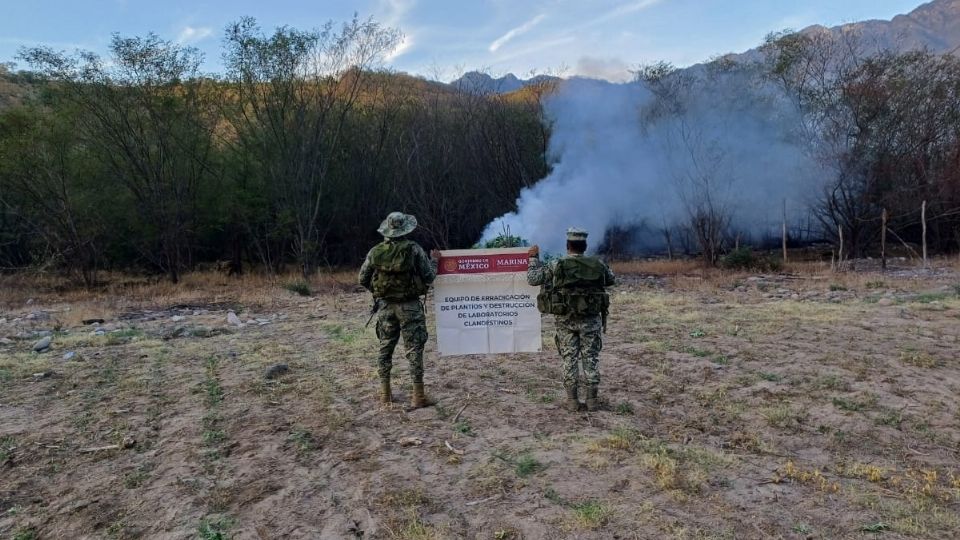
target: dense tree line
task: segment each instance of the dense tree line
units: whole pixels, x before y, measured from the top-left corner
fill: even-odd
[[[172,280],[204,261],[228,260],[234,272],[251,263],[274,272],[294,263],[306,276],[327,265],[356,264],[376,238],[376,227],[389,210],[404,210],[419,216],[421,241],[432,247],[471,245],[488,222],[511,207],[520,191],[547,174],[544,152],[547,136],[540,101],[547,88],[534,87],[509,95],[478,95],[382,69],[382,57],[398,44],[398,32],[358,18],[338,28],[331,25],[312,32],[283,27],[268,35],[248,18],[227,28],[224,56],[227,73],[216,79],[201,75],[199,52],[150,35],[142,38],[113,37],[108,60],[87,52],[70,56],[41,47],[25,51],[34,98],[0,112],[0,268],[15,269],[39,266],[68,273],[90,285],[102,269],[127,269],[166,273]]]
[[[548,79],[514,93],[481,95],[383,69],[383,57],[398,44],[399,32],[365,19],[305,32],[287,26],[266,34],[249,18],[227,27],[223,52],[225,73],[214,78],[201,73],[199,52],[150,35],[138,38],[114,37],[106,60],[88,52],[69,55],[41,47],[22,51],[29,70],[15,73],[0,65],[0,272],[34,267],[65,273],[90,286],[105,268],[164,273],[172,280],[201,263],[226,260],[234,273],[252,265],[273,273],[295,265],[306,276],[324,266],[355,265],[376,238],[375,227],[391,209],[414,213],[420,221],[419,239],[429,247],[470,246],[490,220],[514,209],[518,193],[547,176],[549,128],[542,102],[554,86]],[[931,249],[948,252],[960,250],[960,59],[920,52],[867,54],[851,35],[772,34],[758,56],[746,62],[724,58],[688,71],[660,63],[637,72],[656,100],[637,114],[637,122],[653,124],[676,117],[681,130],[657,135],[695,166],[676,178],[689,223],[644,233],[664,235],[668,249],[701,253],[711,264],[752,231],[732,230],[734,208],[721,195],[730,191],[727,176],[745,173],[711,138],[727,136],[722,129],[706,130],[689,111],[691,104],[735,116],[776,117],[779,104],[756,89],[778,86],[801,113],[784,136],[799,143],[829,172],[809,211],[823,237],[845,236],[850,253],[861,256],[876,247],[884,208],[889,212],[891,230],[904,242],[920,243],[920,204],[927,201]],[[608,231],[607,248],[619,246]]]
[[[770,36],[764,49],[768,74],[790,92],[803,113],[801,126],[813,154],[831,171],[812,211],[830,238],[839,237],[841,229],[852,254],[861,255],[875,249],[881,234],[884,209],[888,212],[889,228],[899,239],[918,244],[922,243],[922,208],[926,200],[929,244],[937,252],[954,252],[960,249],[960,58],[954,55],[939,55],[924,51],[873,51],[854,34],[813,33]]]
[[[686,221],[663,230],[669,244],[700,253],[706,262],[714,264],[737,243],[762,240],[736,227],[739,196],[731,187],[731,178],[759,173],[747,168],[754,161],[729,152],[730,134],[711,130],[703,118],[757,116],[771,121],[766,145],[755,150],[769,154],[787,146],[802,149],[813,175],[808,180],[807,218],[801,230],[795,222],[789,235],[839,242],[842,233],[846,255],[857,257],[878,253],[885,209],[890,242],[920,245],[923,239],[922,209],[926,200],[927,242],[932,252],[960,251],[960,57],[921,51],[874,51],[854,33],[773,33],[756,54],[745,58],[720,58],[696,70],[677,70],[665,62],[644,66],[636,74],[656,96],[643,113],[643,121],[653,126],[665,124],[674,128],[657,135],[689,162],[674,168]],[[706,100],[710,104],[708,116],[694,108]],[[776,209],[782,201],[766,201]]]

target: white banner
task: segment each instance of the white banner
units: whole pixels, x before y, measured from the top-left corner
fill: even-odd
[[[507,248],[502,249],[442,251],[438,268],[438,275],[434,283],[434,296],[439,356],[499,353],[538,352],[542,351],[541,332],[541,316],[536,307],[536,298],[539,288],[526,284],[527,248]]]

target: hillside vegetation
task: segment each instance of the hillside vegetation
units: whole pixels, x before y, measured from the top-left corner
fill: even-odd
[[[481,93],[383,70],[382,57],[397,44],[398,32],[357,18],[342,27],[305,32],[288,26],[267,34],[253,20],[243,19],[228,27],[224,44],[225,72],[215,78],[201,76],[199,52],[153,36],[113,38],[108,58],[36,48],[23,51],[21,60],[30,71],[0,74],[0,271],[35,270],[71,275],[79,284],[95,285],[104,269],[165,274],[175,283],[184,271],[216,263],[238,274],[251,265],[273,273],[295,268],[307,277],[323,266],[357,265],[376,237],[376,227],[389,210],[403,210],[419,217],[418,240],[427,247],[470,247],[494,218],[516,209],[518,194],[546,177],[563,153],[550,150],[549,96],[565,83],[544,77],[511,93]],[[849,33],[773,34],[754,60],[726,58],[683,71],[661,63],[638,70],[638,78],[654,98],[640,110],[622,113],[640,123],[683,117],[692,93],[710,93],[715,82],[745,85],[736,105],[757,85],[776,86],[801,113],[788,134],[827,171],[809,190],[807,236],[837,240],[842,231],[847,255],[873,255],[881,238],[883,210],[888,212],[892,243],[919,246],[922,234],[921,205],[926,201],[927,237],[933,253],[960,250],[960,64],[956,57],[925,51],[876,51]],[[702,254],[713,265],[740,240],[729,211],[714,204],[710,154],[697,171],[689,171],[688,221],[665,233],[671,253]],[[616,243],[609,234],[604,247],[613,253]],[[601,178],[595,189],[608,189]]]

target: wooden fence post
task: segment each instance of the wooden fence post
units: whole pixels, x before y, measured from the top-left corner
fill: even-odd
[[[922,244],[923,266],[926,268],[928,265],[927,235],[927,228],[926,211],[927,201],[924,200],[922,204],[921,218],[922,220]]]
[[[881,246],[881,268],[884,272],[887,268],[887,264],[885,248],[886,244],[887,228],[888,214],[887,209],[884,208],[882,212],[882,223]]]
[[[837,266],[838,270],[842,270],[843,266],[844,254],[844,244],[843,229],[842,225],[838,225],[839,245],[838,255],[837,260],[838,258]]]
[[[783,203],[783,211],[782,234],[782,243],[783,263],[786,264],[788,259],[787,244],[787,228],[786,205],[786,201],[784,198]]]

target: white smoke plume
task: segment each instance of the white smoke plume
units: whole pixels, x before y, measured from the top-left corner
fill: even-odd
[[[484,241],[500,235],[505,228],[554,254],[563,251],[567,227],[587,228],[592,249],[603,241],[604,232],[615,226],[635,226],[643,234],[633,240],[638,248],[657,248],[664,244],[660,229],[681,226],[687,221],[687,203],[708,193],[715,204],[729,209],[733,217],[731,229],[757,237],[778,230],[785,199],[792,221],[806,209],[812,189],[823,174],[798,137],[800,123],[798,113],[785,95],[750,70],[715,70],[702,66],[681,73],[675,100],[669,103],[640,83],[617,84],[589,79],[568,79],[544,105],[553,126],[547,158],[553,169],[550,175],[531,188],[524,190],[517,201],[517,210],[491,222],[483,233]]]

